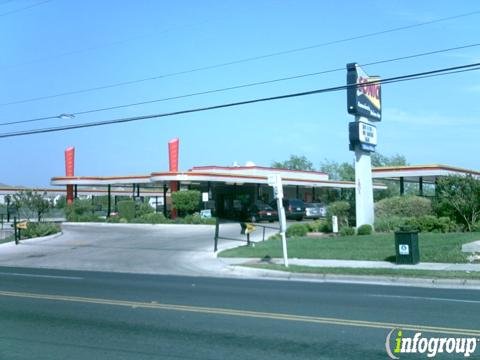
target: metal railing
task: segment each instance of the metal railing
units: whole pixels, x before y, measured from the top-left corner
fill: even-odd
[[[265,235],[266,229],[271,229],[280,231],[280,228],[261,224],[257,223],[253,223],[241,222],[239,223],[241,230],[241,235],[246,235],[246,238],[234,238],[230,237],[220,236],[220,225],[223,221],[217,217],[215,225],[214,246],[214,252],[217,252],[218,248],[218,241],[221,240],[237,241],[242,242],[246,242],[248,247],[251,245],[250,234],[254,231],[256,227],[262,227],[262,241],[265,241]],[[247,224],[253,225],[254,229],[247,231]],[[224,221],[224,223],[233,223],[230,221]]]

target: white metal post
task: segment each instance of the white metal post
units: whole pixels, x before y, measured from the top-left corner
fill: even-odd
[[[373,181],[372,180],[371,159],[370,152],[362,150],[359,145],[355,145],[355,177],[356,221],[357,228],[362,225],[368,224],[373,226],[374,222]],[[361,121],[366,123],[370,123],[366,118],[360,117],[356,117],[356,121]]]
[[[288,261],[288,257],[286,237],[286,216],[285,211],[283,205],[283,189],[282,180],[279,174],[273,176],[269,176],[268,181],[269,185],[273,187],[274,191],[274,195],[277,201],[277,208],[280,226],[280,233],[282,240],[282,249],[284,261],[284,266],[287,267],[289,266]]]

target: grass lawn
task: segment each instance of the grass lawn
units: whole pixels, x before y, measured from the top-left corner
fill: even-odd
[[[448,271],[426,270],[400,269],[389,269],[373,268],[375,269],[359,268],[331,267],[314,267],[290,265],[287,269],[284,265],[271,264],[254,264],[250,265],[245,265],[245,266],[265,269],[287,271],[295,273],[306,273],[344,275],[354,275],[383,276],[406,277],[437,279],[463,279],[480,280],[480,272],[476,271],[471,272],[461,271]]]
[[[289,258],[320,259],[361,260],[388,261],[395,261],[394,233],[384,233],[362,236],[344,236],[317,238],[304,237],[287,239]],[[462,244],[480,240],[480,233],[419,233],[420,262],[466,263],[468,254],[460,252]],[[218,255],[222,257],[233,257],[262,258],[268,255],[273,258],[282,258],[281,240],[272,239],[260,243],[256,243],[254,247],[243,246],[223,251]]]

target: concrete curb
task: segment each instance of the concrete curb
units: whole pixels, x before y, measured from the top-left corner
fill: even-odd
[[[15,244],[15,241],[12,241],[5,243],[0,244],[0,248],[3,247],[9,247],[13,246],[14,247],[23,245],[27,244],[31,244],[48,240],[51,240],[61,236],[63,233],[61,230],[60,232],[50,235],[42,237],[38,237],[27,239],[20,240],[18,245]]]
[[[62,225],[75,226],[88,226],[117,227],[122,227],[145,228],[151,228],[172,227],[213,227],[216,225],[200,224],[149,224],[127,223],[119,223],[87,222],[63,222]]]
[[[292,265],[323,268],[336,267],[348,268],[381,269],[410,270],[454,271],[475,272],[480,271],[480,263],[436,263],[422,262],[415,265],[411,265],[403,264],[399,265],[394,263],[382,261],[346,260],[324,259],[307,259],[289,258],[289,263]],[[239,265],[247,263],[257,263],[262,264],[261,260],[257,258],[238,258],[220,257],[216,256],[224,262],[230,265]],[[283,264],[283,259],[279,258],[270,258],[270,264],[281,265]]]
[[[348,275],[294,273],[277,270],[258,269],[246,267],[239,265],[230,265],[230,270],[232,275],[237,275],[243,278],[254,279],[261,279],[285,281],[298,281],[309,282],[332,283],[347,283],[377,285],[398,286],[407,286],[433,288],[468,289],[480,290],[480,280],[454,279],[415,278],[384,276]]]

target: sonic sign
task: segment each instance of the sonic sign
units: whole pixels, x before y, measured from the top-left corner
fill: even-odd
[[[349,63],[347,66],[347,99],[348,113],[360,117],[368,118],[371,121],[381,121],[381,87],[379,82],[374,83],[380,79],[377,77],[369,77],[361,68],[357,63]]]

